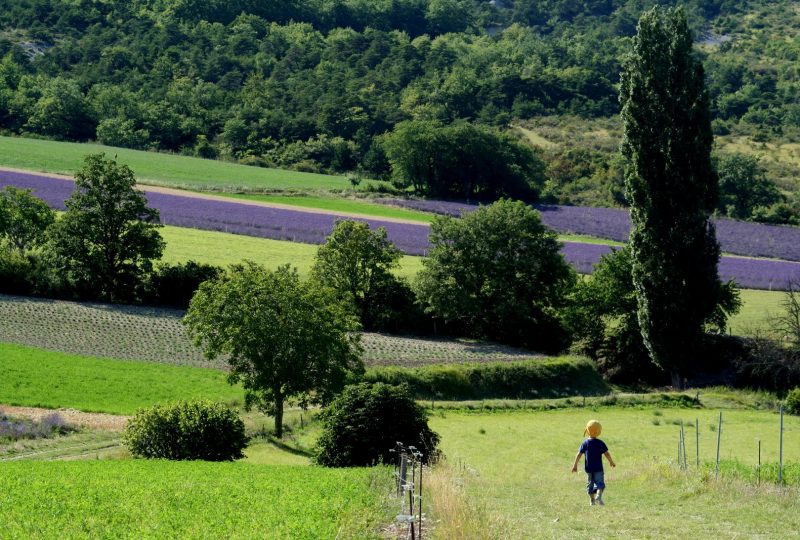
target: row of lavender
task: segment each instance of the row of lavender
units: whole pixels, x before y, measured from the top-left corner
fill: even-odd
[[[234,202],[148,192],[147,197],[150,205],[158,209],[165,224],[304,243],[319,244],[327,237],[338,217],[332,215],[251,205]],[[733,279],[742,286],[748,288],[782,290],[793,280],[800,280],[800,263],[749,259],[734,257],[723,257],[720,264],[720,275],[724,280]],[[9,185],[33,189],[36,194],[54,208],[64,209],[64,201],[70,194],[74,186],[71,181],[29,174],[0,171],[0,186]],[[405,253],[413,255],[425,255],[429,246],[427,225],[407,224],[384,221],[379,219],[367,219],[372,227],[385,227],[391,240]],[[588,273],[603,254],[610,252],[611,247],[603,245],[566,242],[563,249],[564,256],[579,272]],[[587,215],[596,210],[595,218],[599,224],[603,212],[612,212],[612,216],[625,212],[608,209],[578,209],[585,211]],[[545,209],[543,215],[561,215],[570,211],[568,207],[555,207],[554,214]],[[452,205],[458,203],[437,203],[443,205]],[[560,229],[548,221],[549,226]]]
[[[795,261],[800,261],[800,229],[788,226],[780,226],[738,221],[727,219],[714,219],[717,237],[724,252],[750,257],[763,257]],[[631,224],[628,211],[623,209],[582,207],[551,205],[534,205],[540,212],[544,223],[559,233],[586,235],[623,242],[627,241],[630,232]],[[464,213],[477,209],[476,205],[454,202],[394,199],[381,199],[376,202],[439,214],[458,217]]]

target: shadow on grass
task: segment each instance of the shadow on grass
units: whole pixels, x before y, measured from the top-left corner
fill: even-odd
[[[266,441],[281,450],[294,455],[310,458],[314,457],[314,453],[310,450],[296,447],[286,443],[282,440],[278,439],[273,436],[266,437]]]

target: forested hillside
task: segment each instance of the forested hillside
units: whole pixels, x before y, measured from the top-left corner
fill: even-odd
[[[617,88],[621,60],[640,14],[653,4],[676,4],[672,1],[634,0],[302,0],[272,1],[240,0],[7,0],[0,14],[0,127],[6,133],[79,141],[96,140],[110,145],[171,151],[235,160],[250,164],[326,172],[354,172],[365,177],[388,178],[399,142],[418,131],[442,137],[465,131],[443,129],[466,122],[488,127],[470,131],[480,154],[498,146],[486,136],[545,116],[587,120],[586,126],[618,114]],[[693,1],[684,3],[705,64],[717,135],[740,136],[762,144],[800,141],[799,56],[800,9],[791,1]],[[564,147],[523,156],[523,168],[534,187],[532,194],[567,203],[621,204],[620,175],[612,149]],[[791,218],[794,186],[785,182],[762,207],[782,203]],[[461,193],[455,188],[430,194],[455,197]],[[493,196],[514,190],[488,190]]]

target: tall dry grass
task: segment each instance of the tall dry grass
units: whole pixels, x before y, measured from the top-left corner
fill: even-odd
[[[426,525],[434,538],[445,540],[491,540],[507,538],[510,529],[508,524],[502,517],[492,514],[486,505],[468,496],[466,485],[475,475],[469,468],[454,465],[442,460],[434,466],[426,479],[425,500],[428,506],[427,511],[429,518]]]

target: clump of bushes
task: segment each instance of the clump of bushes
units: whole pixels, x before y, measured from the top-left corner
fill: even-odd
[[[238,414],[222,404],[203,400],[194,400],[165,405],[157,405],[147,409],[142,409],[129,421],[124,433],[124,440],[133,456],[148,458],[162,458],[172,460],[192,460],[225,461],[243,458],[242,451],[247,443],[244,424]]]
[[[792,390],[787,396],[785,402],[787,412],[794,415],[800,415],[800,386]]]
[[[397,385],[406,384],[414,397],[426,399],[459,400],[505,398],[511,399],[526,398],[551,398],[578,395],[604,395],[610,390],[592,363],[588,360],[562,357],[558,358],[537,359],[514,362],[495,362],[464,364],[433,365],[416,368],[379,367],[371,369],[364,375],[367,381]]]
[[[320,415],[323,427],[323,432],[318,442],[317,464],[332,467],[365,466],[391,462],[395,458],[390,452],[399,441],[408,446],[414,446],[423,453],[423,461],[428,462],[437,455],[436,447],[440,437],[428,427],[427,414],[423,408],[415,402],[407,386],[363,383],[347,387]]]

